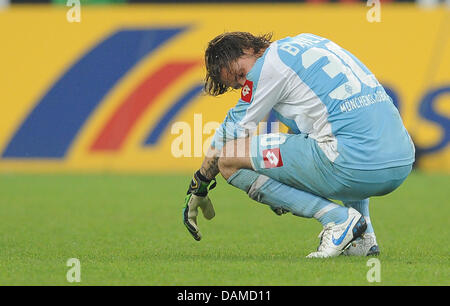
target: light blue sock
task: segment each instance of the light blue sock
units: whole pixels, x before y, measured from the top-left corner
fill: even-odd
[[[288,211],[297,216],[309,218],[315,218],[324,225],[333,222],[339,224],[345,221],[348,217],[348,209],[340,205],[334,203],[324,198],[315,195],[289,186],[279,182],[264,175],[261,175],[252,170],[244,169],[240,169],[228,179],[228,183],[244,191],[253,199],[261,203],[266,204],[274,208],[281,208]]]
[[[365,232],[366,233],[373,233],[374,231],[373,227],[371,223],[369,211],[369,199],[363,199],[365,200],[355,201],[343,201],[344,205],[348,207],[351,207],[355,209],[363,215],[365,219],[367,224],[367,228]]]

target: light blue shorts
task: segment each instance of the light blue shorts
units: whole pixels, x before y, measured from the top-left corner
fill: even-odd
[[[406,178],[412,170],[412,165],[375,170],[358,170],[345,168],[331,162],[313,139],[304,134],[280,134],[267,134],[252,136],[251,141],[251,159],[254,170],[259,173],[267,176],[292,187],[330,199],[345,201],[362,200],[374,196],[386,195],[396,189]]]

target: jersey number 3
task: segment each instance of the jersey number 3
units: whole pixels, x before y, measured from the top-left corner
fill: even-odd
[[[330,62],[321,68],[332,79],[340,73],[343,73],[349,81],[339,86],[329,93],[329,96],[334,99],[343,100],[357,93],[361,92],[361,83],[362,83],[372,88],[374,88],[380,85],[376,79],[372,74],[368,74],[361,68],[359,64],[354,61],[343,49],[333,42],[329,42],[324,46],[328,49],[323,48],[313,47],[302,53],[302,63],[305,69],[307,69],[321,58],[326,56]]]

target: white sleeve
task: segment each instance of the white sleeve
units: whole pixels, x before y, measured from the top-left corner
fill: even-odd
[[[281,61],[278,56],[276,43],[273,43],[269,48],[263,58],[258,59],[254,66],[248,74],[246,83],[241,90],[241,98],[236,106],[228,112],[227,116],[222,124],[217,130],[212,142],[212,146],[219,150],[222,148],[223,144],[230,140],[238,138],[247,137],[256,130],[258,125],[269,113],[272,109],[282,98],[286,84],[286,75],[285,71],[286,67]]]
[[[256,77],[256,82],[253,82],[254,87],[252,91],[252,96],[245,115],[240,122],[240,125],[245,128],[257,125],[261,120],[265,118],[272,109],[283,97],[286,86],[286,66],[281,61],[278,56],[276,43],[273,43],[265,56],[264,61],[261,66],[259,76]],[[251,71],[249,75],[251,80],[253,73],[257,74],[258,70]]]

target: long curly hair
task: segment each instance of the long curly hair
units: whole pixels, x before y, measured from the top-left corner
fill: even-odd
[[[220,95],[228,91],[229,87],[222,82],[220,76],[222,69],[225,68],[231,71],[231,64],[244,54],[244,50],[253,49],[255,54],[266,48],[270,45],[272,37],[271,33],[264,34],[259,36],[255,36],[247,32],[227,32],[219,35],[210,41],[205,52],[205,58],[206,74],[204,86],[204,91],[208,94],[214,96]]]

